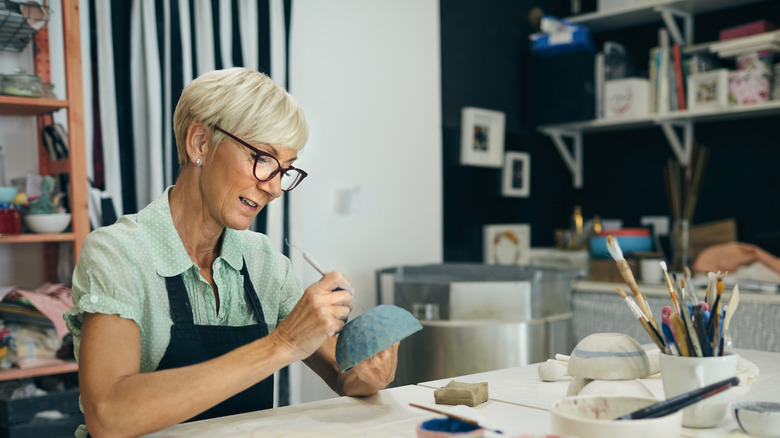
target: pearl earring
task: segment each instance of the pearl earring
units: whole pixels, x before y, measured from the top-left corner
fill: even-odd
[[[202,163],[201,159],[199,158],[197,158],[195,164],[196,166],[200,166]]]

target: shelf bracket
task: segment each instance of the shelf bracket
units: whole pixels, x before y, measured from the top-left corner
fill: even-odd
[[[573,187],[579,189],[583,187],[583,140],[581,131],[571,131],[555,129],[550,129],[544,131],[551,139],[573,177]],[[570,150],[565,139],[569,139],[572,144],[572,150]]]
[[[692,148],[694,124],[690,119],[685,121],[663,121],[659,122],[661,128],[666,136],[668,141],[680,164],[688,166],[690,163]],[[675,128],[681,128],[683,137],[681,141]]]
[[[693,41],[693,14],[667,7],[661,6],[654,8],[661,16],[674,42],[682,46],[690,45]],[[684,29],[684,36],[681,32],[676,20],[676,18],[682,18]]]

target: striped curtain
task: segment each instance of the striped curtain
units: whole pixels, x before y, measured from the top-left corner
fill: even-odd
[[[112,196],[119,214],[136,212],[145,206],[176,180],[178,173],[178,159],[172,127],[173,112],[182,88],[200,74],[215,69],[242,66],[269,74],[278,83],[286,85],[286,51],[285,0],[89,0],[91,28],[91,40],[92,102],[95,115],[92,119],[91,177],[94,185]],[[263,217],[258,226],[261,232],[266,230],[267,217]]]
[[[292,0],[81,0],[82,46],[84,51],[85,95],[88,170],[92,185],[112,198],[117,215],[137,212],[162,193],[178,177],[178,158],[172,126],[173,112],[183,87],[196,77],[210,70],[240,66],[267,73],[283,87],[287,82],[287,45]],[[253,229],[266,233],[280,250],[285,250],[281,242],[288,228],[283,212],[288,209],[285,196],[282,201],[268,205],[255,222]],[[276,406],[289,404],[288,369],[277,372]]]

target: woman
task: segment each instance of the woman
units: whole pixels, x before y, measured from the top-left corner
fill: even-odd
[[[207,418],[273,407],[273,372],[301,359],[340,395],[371,395],[393,380],[397,361],[397,344],[346,372],[339,374],[335,359],[336,334],[340,331],[352,307],[351,284],[343,274],[334,270],[302,292],[287,258],[274,251],[265,235],[246,230],[264,205],[297,186],[307,174],[293,165],[309,134],[302,110],[293,97],[266,76],[240,67],[203,74],[184,89],[173,118],[181,172],[175,185],[137,214],[123,216],[114,225],[93,231],[86,239],[73,276],[73,308],[65,317],[73,336],[79,367],[81,398],[86,420],[76,435],[135,436],[148,433],[191,419]]]

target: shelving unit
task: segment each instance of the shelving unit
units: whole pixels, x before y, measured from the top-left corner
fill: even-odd
[[[42,122],[49,119],[54,111],[67,110],[68,157],[55,161],[51,160],[38,131],[38,167],[40,175],[56,175],[67,174],[69,182],[69,204],[72,220],[69,232],[54,234],[25,234],[0,236],[0,244],[18,244],[43,243],[43,257],[42,264],[46,281],[57,282],[57,257],[59,244],[65,242],[73,243],[73,261],[77,259],[84,239],[90,230],[88,210],[88,191],[84,129],[84,111],[82,83],[79,16],[79,0],[62,0],[61,11],[55,11],[56,15],[62,17],[66,100],[46,98],[31,98],[8,96],[0,96],[0,116],[27,116],[36,117],[38,122],[36,126],[40,127]],[[12,369],[0,371],[0,381],[47,375],[76,372],[79,366],[74,362],[64,362],[30,369]],[[40,29],[35,35],[35,73],[46,82],[50,81],[48,26]]]
[[[623,131],[657,126],[663,131],[676,157],[681,164],[688,164],[691,154],[695,124],[745,118],[765,117],[780,114],[780,102],[771,101],[766,103],[747,106],[738,106],[715,110],[676,111],[660,114],[653,114],[640,118],[619,120],[599,119],[540,126],[536,129],[550,138],[572,175],[574,188],[583,188],[583,134],[587,133]],[[587,27],[594,33],[628,28],[639,25],[664,22],[674,41],[682,45],[685,52],[708,51],[719,42],[692,45],[693,19],[695,14],[720,10],[762,2],[767,0],[658,0],[642,2],[605,12],[596,12],[565,18],[566,21]],[[680,31],[677,22],[678,18],[683,20],[684,31]]]
[[[85,143],[83,122],[84,118],[79,25],[78,0],[62,0],[62,11],[57,11],[57,15],[61,15],[63,21],[64,61],[67,100],[44,98],[32,98],[9,96],[0,96],[0,116],[35,116],[38,120],[37,126],[54,111],[67,110],[69,155],[64,159],[52,161],[41,141],[39,132],[38,159],[38,168],[41,175],[69,174],[69,205],[72,218],[70,232],[55,234],[28,234],[0,236],[0,244],[35,243],[44,243],[44,277],[47,281],[58,282],[56,267],[59,242],[73,242],[73,260],[77,259],[84,239],[90,230],[89,225]],[[48,27],[44,27],[35,34],[35,73],[46,81],[50,80],[49,60]]]
[[[70,361],[66,361],[62,363],[27,369],[17,369],[17,368],[0,371],[0,381],[14,380],[19,379],[36,377],[49,375],[70,373],[78,371],[78,366],[76,362]]]

